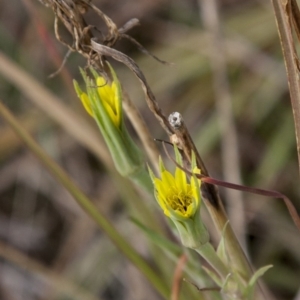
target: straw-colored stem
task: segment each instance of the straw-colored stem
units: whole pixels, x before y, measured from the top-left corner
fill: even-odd
[[[228,77],[227,64],[225,54],[222,50],[224,47],[224,39],[222,35],[220,19],[217,2],[216,0],[198,0],[201,9],[203,22],[204,26],[209,34],[209,43],[211,51],[207,52],[213,75],[213,83],[214,89],[216,110],[218,115],[219,129],[221,133],[221,150],[222,164],[225,181],[241,184],[239,149],[237,134],[232,106],[232,99]],[[233,227],[239,229],[236,233],[240,242],[245,250],[247,250],[245,235],[246,227],[243,198],[242,192],[237,192],[226,188],[225,193],[228,203],[228,213]]]
[[[153,138],[150,133],[149,128],[145,123],[137,108],[136,107],[129,97],[127,93],[123,90],[123,108],[131,122],[137,133],[141,141],[149,159],[153,168],[155,168],[157,172],[158,170],[158,166],[157,161],[158,163],[159,152]]]
[[[288,1],[272,0],[277,26],[285,63],[288,80],[289,88],[290,95],[294,120],[296,137],[298,158],[298,165],[300,171],[300,93],[299,74],[299,70],[296,62],[297,54],[295,51],[295,45],[293,39],[293,32],[291,28],[291,23],[294,23],[297,34],[299,32],[299,28],[298,19],[297,13],[299,13],[297,3],[296,1]]]

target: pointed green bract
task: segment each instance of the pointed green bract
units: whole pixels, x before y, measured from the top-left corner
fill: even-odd
[[[229,223],[229,221],[227,221],[223,228],[222,233],[221,239],[218,246],[217,250],[217,254],[221,260],[222,260],[225,265],[229,265],[230,263],[230,258],[227,252],[226,253],[226,248],[225,241],[226,243],[225,236],[227,226]]]
[[[262,267],[254,273],[249,282],[246,289],[245,293],[245,297],[250,300],[254,300],[254,296],[255,286],[259,278],[263,276],[265,272],[269,270],[269,269],[273,267],[273,265],[269,265]]]

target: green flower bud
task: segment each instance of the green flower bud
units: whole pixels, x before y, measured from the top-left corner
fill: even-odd
[[[151,183],[149,177],[144,168],[144,164],[141,153],[129,135],[123,121],[122,98],[122,92],[120,83],[112,67],[108,64],[112,77],[112,83],[92,69],[91,70],[94,76],[94,80],[88,77],[85,72],[81,70],[82,75],[85,81],[86,87],[86,92],[83,92],[76,81],[74,81],[74,86],[77,94],[86,110],[95,120],[103,136],[111,154],[117,170],[122,176],[131,178],[136,181],[144,180],[143,184],[151,187]]]

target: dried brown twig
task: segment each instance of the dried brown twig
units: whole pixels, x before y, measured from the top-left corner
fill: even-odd
[[[92,40],[92,47],[99,55],[104,56],[109,56],[116,60],[121,62],[127,66],[137,77],[139,79],[145,94],[147,103],[150,109],[154,114],[159,121],[161,125],[168,134],[169,135],[173,134],[173,130],[158,104],[152,91],[146,80],[146,78],[133,59],[119,51],[115,50],[96,42],[95,40]]]
[[[103,62],[106,56],[110,57],[125,64],[139,78],[146,96],[148,105],[169,135],[172,134],[172,130],[166,118],[160,109],[143,73],[132,59],[124,54],[112,48],[118,39],[126,38],[136,45],[139,49],[162,63],[166,63],[153,55],[134,39],[125,33],[139,24],[138,19],[131,19],[119,29],[115,23],[98,8],[89,1],[85,0],[43,0],[42,2],[53,10],[55,17],[55,34],[58,40],[66,46],[71,51],[77,52],[87,58],[88,62],[100,71],[105,72]],[[105,23],[107,31],[106,36],[95,26],[86,23],[82,15],[89,9],[92,9]],[[61,37],[59,31],[59,19],[73,37],[73,42],[71,45],[65,42]],[[97,29],[101,34],[101,39],[93,35],[92,29]]]
[[[166,117],[161,110],[142,72],[133,60],[124,54],[112,48],[118,40],[123,38],[127,39],[133,43],[144,53],[151,56],[162,63],[166,63],[153,55],[134,39],[125,33],[139,24],[138,19],[132,19],[125,23],[122,27],[118,28],[115,23],[98,8],[89,1],[85,0],[39,0],[44,4],[52,9],[55,15],[55,34],[58,40],[63,44],[68,47],[69,51],[77,52],[84,56],[87,60],[88,64],[93,66],[101,72],[106,73],[104,61],[106,57],[110,57],[125,64],[138,78],[142,85],[146,98],[149,107],[159,121],[162,126],[169,135],[173,133],[172,128],[169,124]],[[86,23],[82,15],[89,9],[93,10],[105,22],[107,34],[105,35],[95,26]],[[154,167],[158,156],[158,152],[153,139],[140,136]],[[128,105],[124,106],[125,111],[129,109],[134,111],[126,113],[136,128],[142,121],[135,107],[128,97],[126,100]],[[59,19],[71,35],[73,40],[72,44],[66,43],[61,37],[59,31]],[[100,33],[100,37],[93,36],[92,29]]]
[[[187,256],[186,254],[182,254],[179,259],[177,263],[176,268],[174,272],[172,287],[171,298],[171,300],[178,300],[179,298],[180,290],[182,279],[182,274],[185,266],[187,262]]]
[[[225,38],[223,33],[219,9],[218,0],[198,0],[199,11],[205,29],[208,34],[208,46],[210,50],[207,54],[212,74],[212,80],[214,92],[215,104],[220,133],[221,159],[224,180],[240,184],[242,183],[240,171],[240,161],[239,144],[233,108],[231,88],[228,76],[228,70],[226,54],[223,50],[225,45]],[[246,228],[246,222],[244,208],[244,202],[238,200],[243,200],[243,193],[235,191],[226,188],[225,193],[225,198],[228,204],[227,211],[232,225],[236,230],[237,237],[242,245],[243,249],[247,250],[246,236],[245,238]]]
[[[209,176],[208,172],[196,148],[184,123],[184,121],[180,113],[175,112],[169,115],[169,121],[174,130],[174,136],[171,137],[171,141],[178,146],[178,148],[182,150],[183,157],[187,163],[191,163],[192,152],[195,152],[197,166],[200,168],[202,176]],[[221,232],[228,221],[225,210],[217,189],[214,185],[204,183],[202,186],[202,195],[206,206],[218,231]],[[226,232],[226,239],[229,251],[228,250],[232,263],[242,276],[245,279],[249,280],[252,273],[251,267],[235,235],[229,223]]]
[[[295,0],[280,1],[282,0],[272,0],[273,5],[282,49],[285,63],[288,80],[291,101],[294,118],[297,145],[298,159],[298,165],[300,171],[300,94],[299,71],[299,59],[296,50],[295,42],[293,36],[293,26],[295,30],[299,40],[300,36],[300,14],[298,6]]]

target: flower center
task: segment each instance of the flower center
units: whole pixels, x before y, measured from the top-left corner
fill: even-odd
[[[193,201],[192,194],[193,193],[189,192],[185,193],[181,191],[182,192],[177,193],[173,193],[166,199],[168,203],[171,207],[174,210],[178,211],[184,215],[187,211],[190,204],[191,205]]]

